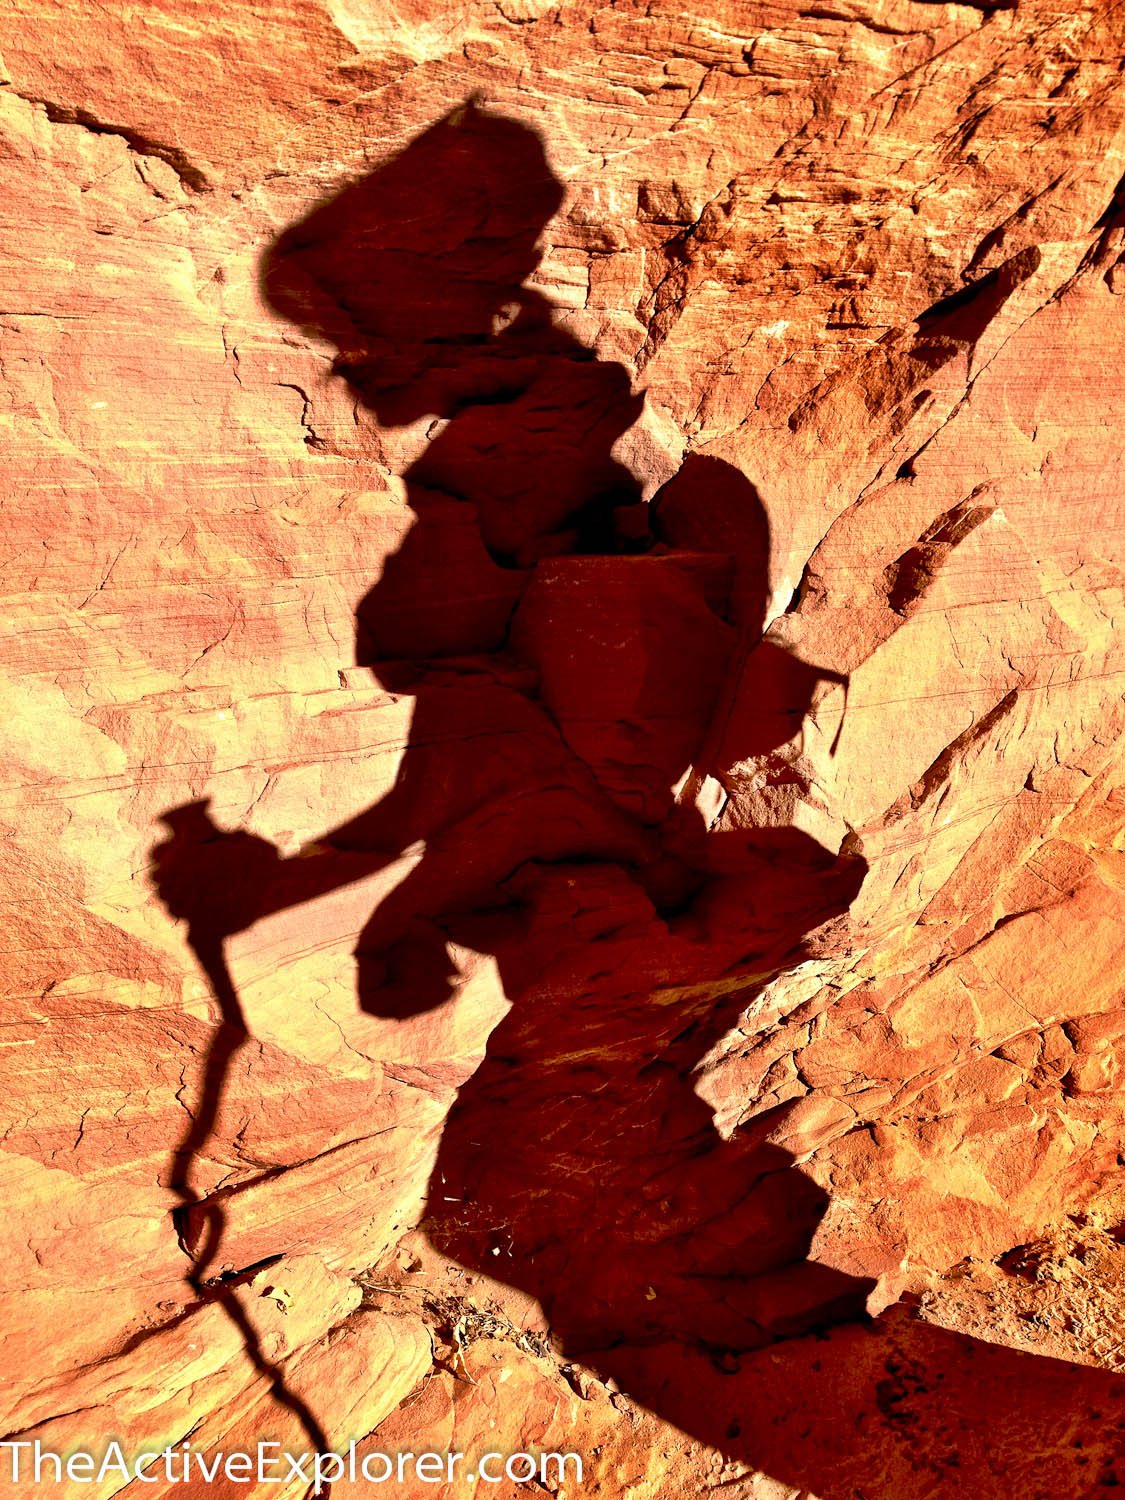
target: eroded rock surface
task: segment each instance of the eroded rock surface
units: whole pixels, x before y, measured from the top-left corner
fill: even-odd
[[[53,1447],[251,1446],[258,1436],[374,1447],[576,1449],[586,1458],[586,1493],[945,1500],[971,1493],[1077,1500],[1121,1484],[1117,1322],[1088,1265],[1115,1265],[1122,1098],[1122,333],[1125,322],[1125,21],[1105,3],[559,4],[520,0],[446,7],[323,0],[272,6],[35,7],[16,0],[0,22],[0,384],[4,397],[5,888],[3,1431]],[[224,886],[197,877],[165,901],[238,909],[221,953],[249,1035],[221,1027],[214,952],[158,898],[150,863],[181,809],[180,837],[244,830]],[[472,101],[524,164],[454,173],[442,144]],[[510,282],[478,329],[460,294]],[[217,1045],[230,1062],[208,1105]]]

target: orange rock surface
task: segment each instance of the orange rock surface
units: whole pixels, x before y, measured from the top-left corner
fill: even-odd
[[[0,19],[0,287],[5,750],[0,1429],[58,1452],[225,1447],[578,1451],[586,1478],[556,1497],[725,1493],[748,1500],[959,1500],[963,1495],[1082,1500],[1124,1484],[1125,1356],[1110,1265],[1125,1224],[1123,921],[1125,138],[1125,16],[1105,0],[832,0],[825,2],[282,0],[268,6],[11,1]],[[1057,1244],[1058,1316],[1026,1295],[1027,1246]],[[304,1496],[298,1481],[207,1486],[208,1495]],[[184,1494],[115,1474],[74,1494]],[[473,1487],[415,1482],[395,1493],[452,1497]],[[476,1484],[501,1500],[535,1487]]]

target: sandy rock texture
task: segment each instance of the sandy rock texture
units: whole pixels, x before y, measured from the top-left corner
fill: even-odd
[[[265,5],[10,0],[0,21],[0,385],[5,756],[0,1429],[52,1449],[290,1446],[581,1452],[584,1495],[838,1500],[1083,1499],[1124,1485],[1120,1320],[1112,1311],[1125,1140],[1123,639],[1125,231],[1125,14],[1107,0],[700,0],[687,8],[661,0],[281,0]],[[111,1475],[83,1495],[184,1493]],[[303,1496],[298,1482],[227,1486],[232,1495]],[[401,1495],[471,1492],[421,1481]]]

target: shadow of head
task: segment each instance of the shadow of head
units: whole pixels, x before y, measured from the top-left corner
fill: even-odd
[[[563,188],[550,170],[539,134],[519,121],[483,110],[472,98],[414,139],[397,155],[347,187],[284,232],[267,251],[261,270],[262,295],[272,308],[311,335],[337,345],[336,367],[383,425],[398,425],[445,411],[437,372],[455,366],[496,329],[538,262],[537,240],[563,201]]]

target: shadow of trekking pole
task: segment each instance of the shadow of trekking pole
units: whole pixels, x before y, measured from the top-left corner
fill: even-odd
[[[192,1262],[187,1281],[201,1301],[218,1302],[238,1330],[251,1363],[269,1382],[273,1398],[296,1417],[317,1454],[330,1451],[328,1438],[311,1408],[287,1386],[283,1369],[265,1356],[259,1335],[238,1298],[237,1289],[246,1274],[209,1276],[218,1256],[226,1220],[221,1200],[202,1196],[191,1183],[192,1168],[213,1133],[233,1058],[251,1037],[225,954],[225,937],[252,921],[255,885],[250,866],[263,863],[262,851],[271,848],[249,834],[226,834],[211,821],[207,799],[172,810],[162,818],[173,837],[154,850],[155,882],[165,905],[173,917],[187,918],[187,939],[219,1009],[219,1023],[206,1053],[201,1091],[186,1130],[173,1151],[170,1185],[180,1200],[172,1215],[179,1243]],[[230,848],[224,879],[213,879],[214,845]],[[201,853],[207,845],[208,877],[190,857],[193,847]],[[331,1487],[325,1482],[318,1493],[328,1495]]]

